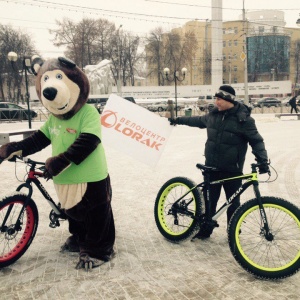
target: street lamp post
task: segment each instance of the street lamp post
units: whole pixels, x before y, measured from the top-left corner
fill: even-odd
[[[8,55],[8,59],[11,63],[12,64],[12,68],[17,71],[17,72],[22,74],[24,71],[25,75],[25,83],[26,93],[25,97],[27,105],[28,120],[29,128],[31,129],[31,119],[30,106],[29,99],[28,80],[28,71],[30,74],[34,74],[33,73],[31,70],[31,61],[38,56],[34,56],[31,58],[27,56],[24,56],[22,59],[22,70],[20,71],[15,68],[15,64],[18,58],[18,57],[17,53],[13,52],[9,52]]]
[[[275,69],[273,68],[271,68],[272,80],[273,82],[275,78]]]
[[[175,114],[177,118],[177,82],[180,82],[184,80],[186,75],[187,69],[185,67],[181,69],[182,76],[181,80],[178,75],[178,72],[175,67],[175,71],[173,73],[173,78],[171,78],[169,77],[170,73],[170,69],[166,67],[165,69],[164,67],[164,74],[167,80],[170,82],[174,81],[175,87]]]
[[[118,39],[117,43],[118,55],[118,71],[117,88],[119,96],[123,97],[122,96],[122,92],[121,77],[121,65],[120,48],[120,32],[119,32],[122,26],[122,24],[121,24],[118,29],[117,32],[118,30]]]

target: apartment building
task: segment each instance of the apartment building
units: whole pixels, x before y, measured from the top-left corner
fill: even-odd
[[[239,20],[229,21],[223,22],[223,55],[222,59],[223,67],[223,83],[229,84],[236,83],[243,83],[245,78],[245,59],[247,56],[248,82],[289,80],[296,85],[300,83],[300,28],[285,28],[284,13],[276,10],[269,10],[267,11],[255,11],[247,14],[247,21]],[[197,50],[192,60],[185,66],[188,70],[187,76],[181,84],[192,85],[207,85],[211,84],[211,44],[212,39],[211,34],[211,23],[208,19],[207,21],[190,21],[180,28],[175,28],[171,32],[177,33],[183,37],[186,32],[190,31],[194,32],[197,40]],[[151,78],[147,78],[147,85],[157,85],[157,79],[153,73]],[[151,69],[151,63],[146,66]]]

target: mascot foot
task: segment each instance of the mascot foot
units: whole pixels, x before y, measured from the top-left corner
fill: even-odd
[[[114,258],[115,256],[115,252],[116,251],[112,250],[111,254],[102,256],[101,259],[102,261],[107,262]]]
[[[88,254],[83,254],[85,253],[81,254],[78,262],[75,268],[78,270],[79,269],[84,269],[87,271],[92,270],[92,269],[100,266],[105,263],[105,261],[98,259],[90,257]]]
[[[77,238],[73,235],[69,237],[68,237],[66,241],[61,247],[60,253],[61,252],[80,252],[79,244],[78,243]]]

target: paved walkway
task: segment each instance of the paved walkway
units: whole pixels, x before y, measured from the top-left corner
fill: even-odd
[[[206,138],[206,131],[177,125],[161,160],[154,170],[113,149],[106,149],[113,189],[113,206],[117,233],[115,246],[117,254],[113,260],[90,272],[74,269],[78,256],[59,252],[60,246],[68,236],[66,223],[55,229],[49,228],[48,216],[50,209],[42,200],[38,193],[32,195],[40,211],[40,222],[36,237],[26,254],[15,264],[0,271],[0,299],[7,299],[178,299],[300,299],[300,273],[284,280],[274,282],[258,280],[243,270],[235,261],[230,252],[225,232],[226,226],[225,215],[220,218],[220,226],[209,240],[192,243],[188,240],[180,244],[172,244],[165,240],[158,231],[155,224],[153,212],[155,198],[158,190],[165,181],[176,175],[186,176],[200,182],[200,173],[195,167],[196,162],[205,162],[202,155]],[[300,121],[276,119],[273,115],[255,116],[259,130],[264,137],[271,161],[279,176],[275,182],[261,185],[262,195],[274,195],[285,198],[300,206],[299,190],[300,174]],[[11,192],[18,183],[15,177],[14,164],[6,162],[0,166],[0,177],[2,184],[0,192],[1,197]],[[43,159],[50,156],[50,149],[46,149],[33,157]],[[248,166],[254,159],[249,150],[245,171],[249,170]],[[55,194],[52,183],[48,182],[44,184],[51,194]],[[16,126],[20,128],[20,124],[0,124],[1,129]],[[23,166],[19,165],[17,173],[21,180],[24,173]],[[242,198],[252,197],[251,191]],[[22,122],[24,129],[27,124]],[[33,126],[40,126],[35,122]]]

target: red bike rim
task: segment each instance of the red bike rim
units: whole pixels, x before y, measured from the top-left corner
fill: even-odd
[[[22,227],[25,228],[23,234],[22,232],[22,236],[17,243],[8,253],[4,253],[0,254],[0,262],[5,262],[17,256],[26,246],[28,242],[31,237],[34,227],[34,217],[33,212],[30,206],[27,206],[24,213],[27,217],[26,224],[23,224]],[[14,201],[16,202],[10,203],[7,206],[11,204],[19,204],[23,205],[24,204],[18,201]],[[5,238],[1,243],[5,242],[9,246],[10,241]],[[18,232],[17,236],[20,234]]]

